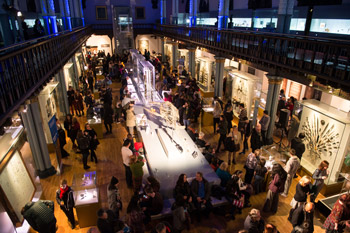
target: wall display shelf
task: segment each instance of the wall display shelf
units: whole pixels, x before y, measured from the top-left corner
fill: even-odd
[[[302,132],[306,135],[304,141],[306,148],[301,161],[301,164],[311,175],[322,160],[327,160],[329,163],[329,177],[325,182],[326,185],[331,185],[343,182],[345,178],[341,173],[341,171],[345,172],[349,171],[348,165],[350,165],[348,160],[346,159],[349,152],[350,136],[350,119],[345,112],[340,111],[330,106],[315,100],[308,100],[300,102],[303,106],[298,134]]]
[[[2,205],[5,209],[12,221],[14,225],[20,226],[24,220],[21,213],[21,209],[27,202],[31,201],[33,197],[36,190],[35,186],[33,182],[21,156],[19,152],[15,150],[11,150],[6,156],[0,165],[0,200]]]
[[[247,109],[247,113],[248,117],[252,118],[254,114],[254,106],[256,100],[260,100],[261,94],[262,84],[262,80],[255,76],[244,72],[236,71],[232,71],[228,73],[232,78],[232,98],[233,102],[239,103],[243,103]],[[238,116],[239,112],[239,107],[238,109],[239,104],[237,104],[234,110],[235,115]]]
[[[75,174],[73,178],[73,182],[72,186],[74,191],[75,197],[75,206],[77,214],[80,227],[87,227],[95,225],[97,219],[96,215],[90,213],[96,213],[100,207],[99,200],[99,190],[96,186],[96,181],[97,177],[96,175],[96,171],[90,171],[92,172],[81,173]]]
[[[214,91],[216,66],[215,62],[210,59],[204,58],[198,58],[196,59],[195,70],[195,78],[197,81],[202,91],[207,92],[212,92]]]

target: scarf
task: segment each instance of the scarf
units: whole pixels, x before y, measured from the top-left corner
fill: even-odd
[[[69,187],[67,185],[65,189],[60,188],[60,192],[61,190],[60,195],[60,199],[62,199],[64,194],[68,191]]]

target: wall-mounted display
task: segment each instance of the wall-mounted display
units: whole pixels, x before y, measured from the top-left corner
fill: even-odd
[[[7,155],[8,157],[1,163],[0,170],[0,200],[5,208],[14,225],[18,224],[23,222],[23,217],[21,213],[21,209],[27,202],[31,201],[34,195],[36,189],[34,184],[27,169],[21,156],[18,151],[13,150]]]
[[[243,72],[237,71],[233,71],[228,74],[232,77],[232,98],[233,102],[239,103],[243,103],[247,109],[248,117],[253,117],[255,100],[260,100],[261,94],[262,85],[262,81],[257,77],[253,75]],[[239,109],[237,104],[234,113],[238,116]]]
[[[340,175],[340,172],[349,171],[346,164],[347,162],[346,157],[349,152],[350,134],[350,120],[345,112],[342,112],[330,106],[316,100],[309,100],[301,102],[303,106],[302,109],[299,129],[299,133],[303,132],[305,135],[304,144],[306,145],[306,149],[302,157],[301,164],[304,168],[312,174],[317,168],[321,161],[326,160],[329,162],[329,167],[330,173],[329,178],[326,180],[326,184],[330,184],[340,182],[345,178]]]
[[[202,90],[203,91],[208,92],[212,92],[214,91],[215,83],[215,70],[216,66],[215,62],[208,59],[197,58],[196,62],[196,66],[195,67],[196,73],[195,77],[198,82],[199,86]]]

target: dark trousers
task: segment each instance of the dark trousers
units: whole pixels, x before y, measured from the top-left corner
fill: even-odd
[[[108,132],[112,133],[112,124],[110,123],[104,123],[105,127],[107,131],[108,134]]]
[[[220,137],[218,142],[218,146],[216,151],[219,152],[221,144],[222,142],[224,144],[225,143],[226,135],[222,134],[220,134]]]
[[[64,148],[64,145],[60,144],[60,149],[62,158],[64,158],[70,155],[69,154]]]
[[[84,150],[83,152],[82,150],[83,160],[83,165],[85,169],[88,165],[87,166],[87,161],[89,154],[89,150]]]
[[[202,211],[202,210],[201,206],[202,202],[198,202],[196,198],[193,198],[193,203],[195,207],[196,210],[195,211],[196,217],[197,215],[197,220],[200,220],[200,215]],[[203,213],[207,216],[209,215],[213,207],[209,199],[205,204],[205,210],[204,208]]]
[[[251,184],[252,179],[254,175],[254,169],[252,169],[246,168],[245,181],[245,183],[250,184]]]
[[[94,149],[90,149],[91,153],[91,159],[92,163],[94,160],[96,164],[97,163],[97,159],[96,154]]]
[[[123,164],[125,168],[126,184],[127,182],[128,187],[132,187],[132,173],[130,167],[125,165],[126,164]]]
[[[248,138],[250,138],[246,136],[248,135],[242,134],[244,136],[243,145],[243,151],[241,151],[245,153],[247,149],[248,152]]]
[[[60,206],[60,207],[63,211],[67,217],[72,226],[75,227],[75,220],[73,210],[73,208],[69,209],[69,210],[64,206]]]
[[[261,130],[262,139],[263,141],[263,145],[267,145],[266,136],[267,131]]]
[[[221,118],[213,118],[213,122],[214,132],[215,135],[216,131],[216,127],[218,123],[219,125],[220,119]]]

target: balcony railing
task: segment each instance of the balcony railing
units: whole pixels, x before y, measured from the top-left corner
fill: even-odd
[[[0,125],[2,125],[8,116],[10,116],[14,110],[18,109],[20,105],[53,76],[81,46],[88,38],[92,33],[92,28],[89,26],[76,29],[74,31],[66,32],[36,39],[35,43],[31,41],[12,46],[6,50],[0,50],[3,54],[0,58]]]
[[[153,29],[154,33],[159,35],[168,37],[194,45],[204,47],[223,55],[233,56],[253,63],[273,69],[277,75],[281,74],[290,73],[296,74],[301,77],[307,74],[316,75],[318,81],[349,90],[350,88],[350,66],[349,62],[350,56],[350,41],[332,39],[270,33],[262,33],[246,31],[230,30],[219,30],[211,28],[194,28],[165,25],[156,25]]]

